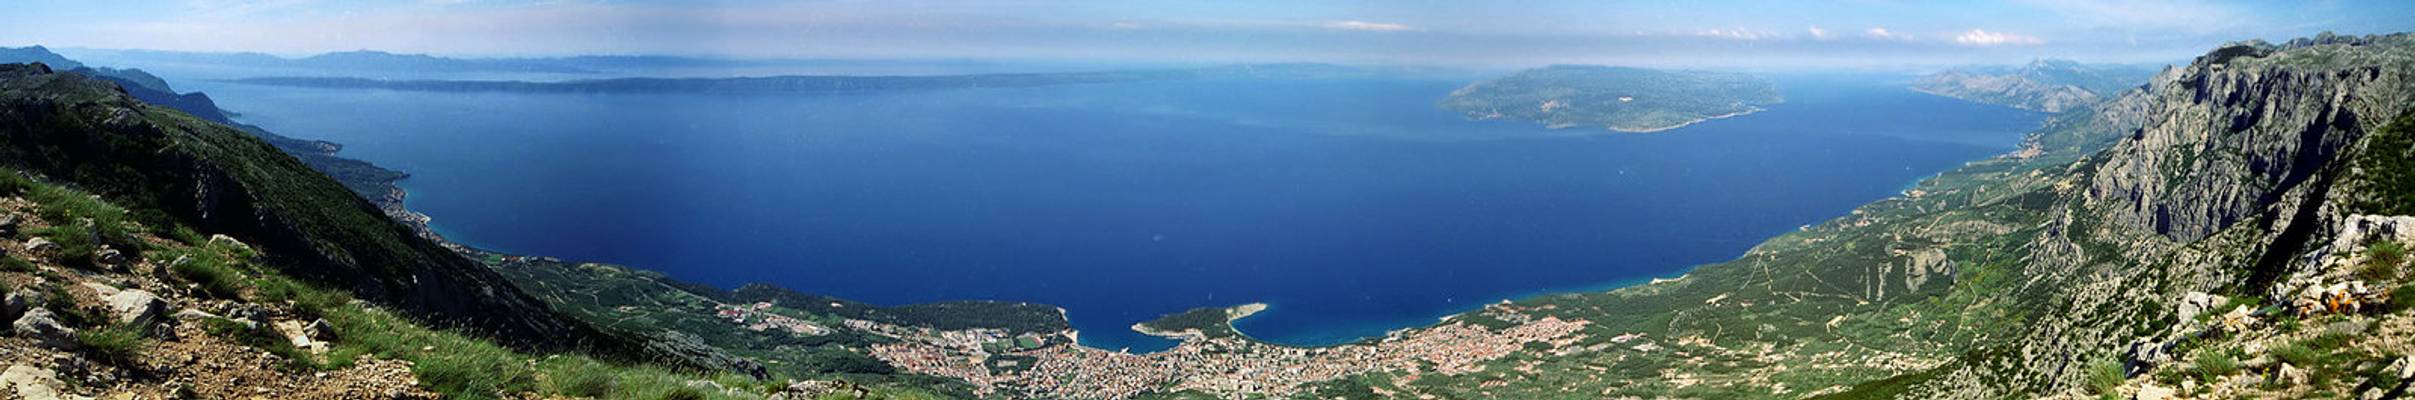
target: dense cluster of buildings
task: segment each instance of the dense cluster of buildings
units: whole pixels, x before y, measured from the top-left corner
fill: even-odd
[[[1578,332],[1588,323],[1548,317],[1532,318],[1508,310],[1513,325],[1499,330],[1462,322],[1450,322],[1435,327],[1401,331],[1374,343],[1315,348],[1279,346],[1237,337],[1190,340],[1168,351],[1145,354],[1111,352],[1062,342],[1038,348],[992,353],[997,347],[981,340],[1013,340],[1006,335],[967,331],[929,332],[897,343],[874,346],[872,355],[906,371],[963,379],[984,395],[1001,391],[1045,398],[1121,399],[1145,392],[1194,390],[1228,396],[1256,394],[1278,397],[1292,394],[1308,384],[1376,372],[1455,375],[1482,371],[1486,362],[1504,357],[1538,341],[1556,347],[1570,346],[1583,338]],[[995,357],[1030,358],[1029,362],[991,363]],[[914,330],[889,328],[877,331],[908,334]]]

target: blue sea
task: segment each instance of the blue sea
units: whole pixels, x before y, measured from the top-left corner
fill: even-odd
[[[1934,173],[2012,149],[2042,115],[1918,94],[1903,89],[1901,76],[1794,75],[1777,77],[1788,101],[1755,114],[1651,134],[1546,128],[1520,121],[1471,121],[1433,105],[1466,79],[1409,76],[1314,80],[1209,80],[802,96],[636,95],[460,93],[270,87],[199,81],[178,84],[207,92],[245,121],[291,136],[344,143],[346,155],[411,173],[409,204],[451,240],[502,251],[632,265],[722,287],[763,280],[798,290],[887,304],[966,299],[1018,300],[1062,305],[1087,346],[1152,352],[1173,342],[1130,332],[1127,325],[1191,308],[1265,302],[1274,308],[1237,324],[1248,335],[1288,345],[1344,343],[1511,298],[1679,275],[1694,265],[1731,259],[1766,237],[1837,216]]]

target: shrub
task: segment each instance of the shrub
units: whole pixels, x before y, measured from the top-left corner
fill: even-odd
[[[34,181],[12,169],[0,168],[0,196],[17,196],[27,194],[39,186]]]
[[[2277,358],[2286,363],[2301,367],[2311,367],[2321,360],[2323,353],[2308,345],[2306,341],[2298,341],[2271,348],[2271,353]]]
[[[2124,363],[2116,358],[2108,357],[2091,364],[2086,378],[2089,386],[2095,394],[2110,394],[2115,393],[2115,389],[2125,382],[2127,378]]]
[[[176,262],[171,265],[171,273],[180,278],[198,285],[199,289],[209,296],[224,299],[232,299],[238,297],[245,285],[241,273],[234,270],[214,255],[194,253],[196,254],[184,254],[183,262]]]
[[[2376,281],[2392,280],[2397,279],[2400,267],[2406,260],[2406,250],[2400,242],[2393,240],[2383,240],[2369,246],[2366,250],[2366,263],[2356,272],[2359,277],[2367,280]]]
[[[2415,283],[2408,283],[2394,288],[2390,293],[2390,304],[2393,311],[2401,312],[2415,308]]]
[[[31,272],[37,270],[37,267],[28,261],[11,256],[0,257],[0,271],[21,272]]]
[[[143,327],[124,324],[111,324],[78,332],[75,338],[85,352],[95,358],[115,363],[131,359],[143,342],[145,332]]]
[[[2209,347],[2198,350],[2194,356],[2194,368],[2200,381],[2207,382],[2218,382],[2219,378],[2233,374],[2239,370],[2238,360],[2232,352],[2215,348]]]
[[[257,293],[260,301],[276,303],[291,303],[299,313],[314,317],[325,315],[328,311],[350,302],[351,298],[342,291],[316,288],[292,279],[277,277],[263,278],[258,282]]]

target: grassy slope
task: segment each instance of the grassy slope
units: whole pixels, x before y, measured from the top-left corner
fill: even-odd
[[[151,224],[183,223],[204,231],[238,237],[267,249],[274,264],[294,276],[330,285],[451,324],[472,327],[523,343],[547,346],[576,346],[563,338],[579,328],[555,317],[490,271],[416,235],[338,183],[251,135],[165,108],[144,105],[104,81],[14,64],[0,67],[0,125],[12,128],[0,133],[9,146],[0,147],[0,162],[87,190],[139,211],[135,217]]]

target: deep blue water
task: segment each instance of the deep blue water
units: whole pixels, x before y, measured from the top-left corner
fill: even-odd
[[[1127,331],[1129,324],[1193,307],[1268,302],[1275,309],[1238,324],[1247,334],[1285,344],[1330,344],[1415,325],[1506,298],[1674,275],[1692,265],[1731,258],[1768,236],[1833,217],[1938,171],[2009,149],[2040,115],[1910,93],[1886,77],[1787,77],[1781,83],[1790,101],[1758,114],[1653,134],[1544,129],[1525,122],[1465,120],[1432,104],[1463,81],[1404,78],[1306,81],[1191,81],[825,96],[467,94],[195,84],[249,121],[287,135],[345,143],[347,155],[409,172],[410,207],[435,217],[435,227],[452,239],[496,250],[634,265],[720,286],[767,280],[800,290],[888,304],[958,299],[1024,300],[1064,306],[1086,345],[1147,351],[1172,343]]]

